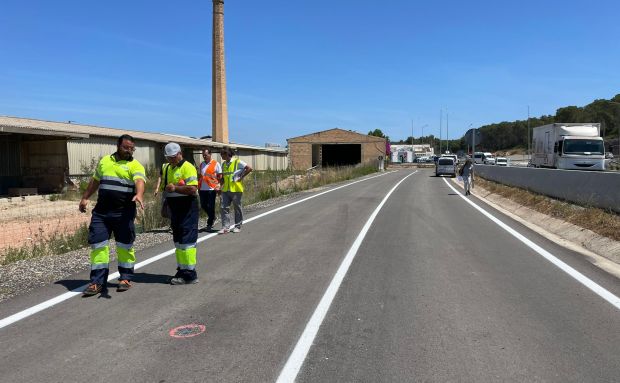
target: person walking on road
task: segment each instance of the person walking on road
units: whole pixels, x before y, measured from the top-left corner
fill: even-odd
[[[78,209],[85,214],[90,197],[98,190],[98,200],[93,210],[89,227],[88,242],[91,246],[90,259],[91,266],[90,283],[84,292],[84,296],[91,296],[107,291],[107,282],[109,271],[109,241],[113,232],[116,243],[119,277],[118,291],[125,291],[132,287],[132,279],[134,274],[135,252],[133,245],[135,238],[134,220],[136,216],[136,203],[143,209],[143,197],[146,179],[144,167],[132,156],[135,149],[134,139],[128,135],[123,135],[118,138],[116,152],[101,158],[87,188],[83,194]]]
[[[212,158],[211,149],[205,148],[202,153],[204,161],[199,165],[199,192],[201,208],[205,211],[208,217],[207,222],[206,231],[212,231],[215,218],[215,204],[217,192],[220,190],[220,180],[222,176],[222,168],[219,162]]]
[[[462,177],[464,185],[464,194],[466,195],[470,195],[470,188],[471,184],[473,181],[473,164],[471,160],[472,159],[467,159],[465,163],[461,168],[458,174]]]
[[[177,266],[177,273],[171,278],[170,283],[174,285],[190,284],[197,283],[196,263],[199,209],[196,195],[197,191],[198,179],[196,169],[192,164],[183,159],[180,146],[176,143],[169,143],[165,146],[164,153],[169,164],[163,173],[164,194],[170,209],[170,215]]]
[[[231,232],[239,234],[243,221],[242,199],[243,191],[242,179],[250,173],[252,169],[248,164],[238,158],[233,158],[235,152],[229,147],[223,147],[221,154],[223,160],[222,167],[222,174],[221,197],[222,195],[221,209],[222,229],[217,233],[224,234]],[[235,223],[234,227],[230,228],[230,220],[229,216],[231,203],[233,205],[235,216]]]

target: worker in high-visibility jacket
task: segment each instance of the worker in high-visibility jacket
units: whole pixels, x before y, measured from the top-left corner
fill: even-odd
[[[125,291],[132,287],[132,281],[136,259],[133,245],[135,238],[134,220],[136,216],[136,203],[143,209],[143,197],[145,186],[145,171],[143,166],[132,156],[135,149],[134,139],[128,135],[123,135],[118,138],[117,145],[117,151],[111,155],[106,155],[100,160],[89,184],[79,204],[79,211],[86,212],[88,200],[98,189],[98,197],[96,205],[93,210],[89,228],[88,241],[91,247],[90,258],[91,267],[90,278],[90,283],[84,292],[84,296],[90,296],[107,291],[107,282],[109,271],[109,242],[112,232],[115,237],[119,276],[118,291]]]
[[[215,218],[215,206],[216,196],[220,189],[220,180],[222,176],[222,169],[219,162],[212,158],[211,149],[205,148],[202,153],[204,161],[199,165],[199,192],[201,208],[207,213],[207,222],[206,231],[212,231]]]
[[[192,164],[183,159],[180,146],[176,143],[169,143],[165,146],[164,153],[169,165],[164,171],[163,182],[166,200],[170,210],[170,215],[177,265],[177,273],[169,282],[174,285],[191,284],[198,282],[197,276],[196,265],[199,211],[197,199],[197,191],[198,179],[196,169]]]
[[[235,157],[232,148],[224,147],[221,152],[221,156],[223,160],[222,167],[222,175],[221,196],[222,198],[221,207],[222,229],[217,233],[224,234],[231,232],[239,234],[243,222],[242,197],[244,191],[242,182],[243,178],[252,171],[252,168],[246,163]],[[229,216],[231,203],[233,205],[235,216],[235,223],[233,227],[230,226],[230,221]]]

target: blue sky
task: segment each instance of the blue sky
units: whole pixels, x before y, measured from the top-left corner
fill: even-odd
[[[413,121],[415,137],[422,133],[439,135],[440,110],[449,111],[450,138],[459,138],[468,127],[526,118],[528,104],[532,116],[555,113],[558,107],[584,104],[620,93],[620,40],[617,27],[620,4],[616,1],[455,1],[273,0],[267,1],[225,0],[225,39],[230,139],[235,142],[262,146],[266,142],[285,144],[287,138],[336,127],[365,133],[378,128],[396,140],[410,136]],[[159,1],[3,0],[0,4],[0,115],[7,115],[194,136],[211,135],[211,53],[212,1],[204,0]]]

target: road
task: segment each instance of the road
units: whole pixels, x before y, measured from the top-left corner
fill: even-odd
[[[138,269],[136,286],[128,292],[118,293],[112,288],[109,297],[82,298],[78,295],[11,323],[5,321],[0,330],[0,374],[2,382],[276,382],[444,382],[451,381],[478,382],[518,381],[551,382],[613,382],[620,376],[620,320],[620,281],[587,262],[579,255],[558,246],[471,197],[471,201],[581,275],[581,282],[477,210],[429,169],[395,171],[298,197],[296,204],[274,211],[277,206],[252,213],[240,234],[212,236],[199,244],[199,285],[171,286],[165,283],[176,267],[173,254]],[[8,301],[0,305],[0,320],[86,284],[87,272]],[[170,330],[186,324],[204,325],[205,332],[186,338],[170,337]],[[165,243],[138,254],[139,261],[169,251],[173,243]],[[585,285],[591,282],[609,294],[606,299]]]

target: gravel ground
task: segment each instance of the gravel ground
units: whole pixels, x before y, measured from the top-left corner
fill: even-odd
[[[89,247],[62,254],[23,260],[8,265],[0,266],[0,302],[15,296],[66,278],[78,272],[89,269]],[[172,234],[164,229],[138,234],[134,245],[137,252],[153,245],[167,241],[172,245]],[[323,187],[282,196],[243,207],[245,212],[250,212],[294,199],[302,195],[317,191],[326,188]],[[111,260],[115,260],[115,243],[111,240]],[[206,227],[206,218],[200,220],[199,227]],[[215,226],[219,226],[219,219]],[[138,252],[138,261],[140,261]]]

